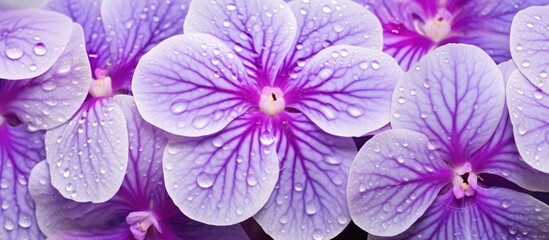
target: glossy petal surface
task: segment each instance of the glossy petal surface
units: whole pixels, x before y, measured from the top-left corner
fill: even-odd
[[[270,124],[267,120],[248,112],[232,121],[226,128],[215,134],[204,137],[190,138],[182,138],[170,140],[164,154],[163,163],[167,191],[177,205],[188,217],[201,222],[214,225],[228,225],[241,222],[257,213],[268,199],[275,185],[279,173],[278,160]]]
[[[505,100],[504,84],[502,75],[498,68],[488,55],[476,46],[456,44],[442,46],[431,52],[418,63],[414,69],[409,70],[397,85],[393,95],[393,99],[391,108],[392,114],[391,124],[393,128],[402,128],[421,132],[429,138],[435,148],[439,149],[442,158],[456,166],[463,164],[467,157],[486,143],[493,133],[501,117]]]
[[[167,131],[178,135],[191,136],[200,136],[215,133],[222,129],[234,119],[245,112],[252,103],[257,104],[259,100],[259,94],[251,92],[247,87],[247,77],[244,72],[244,68],[233,52],[217,39],[209,35],[196,33],[176,36],[164,41],[142,58],[134,76],[133,88],[136,102],[140,112],[147,121]]]
[[[281,170],[279,180],[271,197],[262,210],[254,216],[257,221],[270,236],[276,239],[330,239],[338,235],[351,220],[347,208],[345,193],[349,168],[356,153],[356,148],[351,138],[338,137],[328,134],[317,127],[304,115],[300,113],[294,114],[285,114],[275,131],[277,141],[277,153],[281,162]]]
[[[320,0],[318,1],[291,1],[289,4],[297,20],[297,28],[298,32],[296,41],[285,60],[284,71],[297,71],[301,69],[307,60],[323,49],[332,45],[348,45],[364,47],[376,50],[382,50],[382,31],[381,24],[377,18],[369,11],[365,8],[354,2],[345,0],[336,2],[327,0]]]
[[[0,78],[5,79],[26,79],[35,77],[47,71],[57,60],[61,55],[71,36],[72,26],[71,20],[61,14],[39,10],[18,10],[2,13],[0,20],[0,30],[2,37],[0,40]]]
[[[113,98],[94,98],[85,102],[79,111],[66,123],[57,128],[50,130],[46,135],[46,142],[47,160],[50,168],[53,185],[64,197],[82,202],[88,201],[97,202],[103,202],[111,198],[118,190],[121,184],[126,170],[128,159],[128,134],[123,113]]]
[[[540,89],[533,85],[521,72],[517,70],[511,76],[507,85],[507,101],[513,127],[514,135],[519,152],[526,163],[538,170],[549,173],[549,115],[547,110],[549,107],[549,94],[545,93]]]
[[[0,95],[2,95],[2,99],[0,99],[0,112],[16,114],[21,121],[27,125],[29,130],[34,131],[41,129],[50,129],[59,126],[68,120],[78,109],[86,97],[89,87],[89,82],[91,78],[90,67],[85,50],[82,29],[79,25],[74,24],[71,39],[65,50],[54,65],[47,71],[43,74],[35,78],[26,80],[14,81],[0,80]]]
[[[487,189],[481,188],[473,198],[468,198],[464,201],[456,200],[451,191],[439,196],[424,215],[410,228],[404,233],[393,238],[402,239],[433,239],[462,238],[489,239],[495,236],[502,239],[528,238],[533,239],[544,238],[549,232],[549,227],[546,223],[549,218],[549,206],[526,194],[503,188],[493,188]],[[374,236],[370,239],[379,239]]]
[[[276,74],[293,43],[295,39],[297,26],[294,14],[288,5],[280,0],[220,0],[216,1],[192,1],[184,26],[184,33],[199,32],[212,34],[223,41],[229,48],[234,49],[246,68],[246,73],[258,82],[261,87],[268,84],[275,78]]]
[[[12,127],[5,123],[0,125],[0,233],[0,239],[44,239],[37,225],[34,212],[35,208],[27,188],[28,180],[31,170],[35,165],[45,157],[44,144],[43,140],[44,136],[43,132],[30,133],[21,125],[16,127]]]
[[[109,45],[106,38],[106,35],[102,20],[100,11],[102,0],[91,0],[87,1],[73,0],[47,0],[42,6],[43,9],[59,12],[71,18],[74,22],[78,23],[83,27],[84,31],[87,52],[89,55],[89,59],[92,69],[100,68],[107,69],[106,62],[110,58]]]
[[[359,47],[345,46],[335,46],[323,50],[311,59],[294,81],[285,96],[287,106],[296,108],[304,113],[319,127],[330,134],[341,136],[360,136],[386,125],[390,119],[390,113],[391,95],[397,81],[402,77],[403,73],[400,67],[390,56],[379,51]]]
[[[128,90],[131,79],[131,75],[141,56],[163,40],[174,35],[182,33],[182,27],[189,5],[190,0],[173,0],[169,1],[161,0],[147,0],[143,1],[123,0],[111,0],[102,2],[101,9],[101,14],[107,35],[107,39],[111,40],[110,47],[112,56],[113,70],[113,83],[115,90],[119,87]]]
[[[352,219],[358,226],[372,234],[382,236],[391,236],[401,233],[413,224],[428,208],[444,185],[450,183],[454,173],[444,163],[438,153],[428,146],[429,142],[427,137],[417,132],[401,129],[395,129],[376,135],[361,148],[352,166],[349,177],[349,185],[347,193],[349,206]]]
[[[521,157],[516,146],[513,134],[513,128],[507,107],[505,106],[502,117],[498,125],[494,134],[483,147],[473,154],[470,161],[474,172],[481,173],[492,173],[503,177],[515,183],[523,188],[533,191],[549,191],[549,185],[545,184],[549,181],[549,175],[529,166]],[[504,79],[508,79],[516,68],[513,60],[498,65],[503,74]]]
[[[545,93],[549,93],[549,60],[548,62],[549,54],[549,6],[536,6],[520,11],[513,20],[513,24],[511,28],[511,36],[510,41],[511,53],[515,62],[520,70],[533,84],[542,89]]]
[[[89,232],[105,237],[110,236],[109,232],[116,235],[120,234],[116,229],[116,225],[121,223],[112,221],[112,225],[108,225],[109,221],[116,219],[117,214],[119,218],[125,219],[125,215],[120,215],[120,212],[129,211],[129,206],[117,205],[111,201],[99,204],[91,203],[81,203],[73,201],[62,196],[51,184],[49,171],[47,163],[44,161],[38,164],[33,170],[29,182],[29,190],[36,204],[36,217],[41,230],[45,235],[49,237],[58,234],[57,239],[69,236],[73,237],[78,236],[82,237],[89,236]],[[127,227],[126,230],[126,238],[132,235]]]

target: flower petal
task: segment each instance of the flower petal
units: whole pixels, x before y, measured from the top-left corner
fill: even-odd
[[[47,160],[50,168],[53,186],[65,197],[80,202],[90,201],[95,202],[103,202],[111,198],[119,189],[125,174],[128,160],[128,132],[124,115],[113,98],[92,98],[85,102],[79,111],[66,123],[57,128],[48,131],[46,135],[46,142]]]
[[[244,113],[252,103],[257,104],[259,100],[259,89],[252,90],[248,88],[248,79],[244,72],[244,68],[233,52],[217,39],[209,35],[196,33],[176,36],[161,43],[142,58],[134,76],[133,90],[137,106],[144,119],[156,126],[174,134],[188,136],[201,136],[215,133],[222,129],[234,119]]]
[[[62,231],[52,235],[48,236],[47,240],[64,240],[68,239],[89,240],[95,240],[99,239],[104,240],[121,240],[126,239],[128,240],[133,239],[131,235],[128,234],[128,229],[120,227],[115,229],[100,229],[102,228],[79,230],[74,230]]]
[[[109,39],[111,39],[110,47],[113,58],[113,77],[113,88],[118,90],[118,87],[128,90],[130,86],[131,75],[141,56],[147,52],[153,47],[165,39],[174,35],[182,33],[182,27],[188,8],[190,0],[147,0],[143,1],[123,0],[110,0],[104,1],[101,5],[101,13],[103,22]]]
[[[0,78],[5,79],[26,79],[35,77],[40,75],[47,71],[57,60],[61,55],[71,36],[72,26],[72,21],[61,14],[40,10],[32,9],[34,10],[18,10],[3,12],[0,18],[0,26],[2,26],[0,44]]]
[[[369,11],[364,7],[352,1],[343,0],[338,2],[327,0],[319,0],[315,1],[291,1],[289,5],[297,19],[297,30],[298,28],[297,40],[291,49],[285,61],[284,68],[281,70],[288,72],[292,70],[298,71],[306,61],[323,49],[332,45],[348,45],[364,47],[376,50],[382,50],[382,31],[381,24],[377,18]]]
[[[349,206],[352,219],[358,226],[372,234],[382,236],[393,236],[402,232],[412,225],[427,209],[434,200],[439,192],[446,184],[450,183],[454,174],[444,163],[436,151],[428,147],[428,140],[426,136],[417,132],[401,129],[396,129],[384,132],[375,136],[365,144],[359,152],[351,168],[347,193]]]
[[[458,167],[465,162],[468,156],[485,144],[492,135],[501,117],[505,101],[502,74],[488,55],[479,48],[471,45],[457,44],[451,44],[439,48],[426,55],[422,60],[399,81],[394,92],[391,110],[393,115],[391,122],[392,128],[403,128],[421,132],[429,138],[433,146],[438,149],[443,159]]]
[[[235,119],[223,130],[218,133],[204,137],[190,138],[183,137],[169,141],[163,158],[164,174],[167,191],[174,201],[184,214],[194,220],[213,225],[228,225],[241,222],[254,215],[267,201],[274,187],[278,177],[278,160],[275,148],[274,139],[270,131],[269,120],[261,116],[248,113]]]
[[[517,184],[523,188],[533,191],[549,191],[549,185],[545,183],[549,182],[549,174],[544,173],[531,167],[521,158],[517,149],[513,135],[513,129],[508,109],[504,108],[503,114],[494,134],[482,148],[472,155],[471,160],[473,171],[479,173],[490,173],[499,175]],[[504,76],[506,83],[511,74],[516,68],[513,61],[510,60],[498,65]]]
[[[281,162],[281,170],[279,180],[272,195],[263,209],[254,216],[257,221],[268,234],[275,239],[330,239],[336,236],[346,227],[350,220],[345,194],[348,172],[352,161],[356,152],[356,148],[352,139],[333,136],[324,132],[315,125],[304,115],[300,113],[283,115],[274,132],[277,141],[277,152]]]
[[[526,194],[503,188],[492,187],[488,189],[478,188],[482,191],[477,191],[473,198],[463,200],[456,200],[451,191],[439,196],[423,216],[403,234],[393,237],[397,239],[439,239],[456,238],[491,239],[495,237],[503,239],[528,238],[533,239],[543,238],[549,234],[549,226],[546,221],[549,217],[549,206],[542,202]],[[380,239],[373,236],[371,239]]]
[[[346,46],[335,46],[323,50],[311,59],[288,89],[285,99],[287,106],[296,108],[304,113],[319,127],[330,134],[341,136],[360,136],[382,127],[387,124],[390,119],[390,98],[397,81],[403,76],[403,72],[397,63],[389,56],[383,52],[360,47]]]
[[[29,132],[21,125],[13,127],[5,123],[0,125],[0,230],[0,239],[42,239],[43,237],[36,223],[35,212],[35,207],[27,188],[28,179],[32,168],[45,157],[43,137],[43,132]]]
[[[0,83],[1,105],[5,104],[3,111],[16,114],[21,121],[27,125],[29,130],[34,131],[41,129],[47,130],[59,126],[68,120],[78,109],[86,97],[89,89],[91,77],[90,72],[90,67],[85,50],[82,29],[79,25],[74,24],[71,39],[64,51],[55,64],[47,71],[43,74],[35,78],[26,80],[14,81],[0,80],[5,82]]]
[[[102,23],[100,9],[102,0],[87,1],[73,0],[48,0],[43,3],[42,8],[58,12],[70,17],[75,22],[81,25],[84,30],[85,40],[85,44],[92,70],[99,68],[107,69],[107,60],[110,56],[109,49],[109,45],[107,42],[105,30]]]
[[[50,181],[50,172],[45,161],[42,161],[33,169],[29,181],[29,191],[35,201],[36,207],[36,216],[41,231],[48,237],[53,236],[54,239],[62,239],[67,236],[75,237],[77,236],[85,238],[90,236],[85,232],[92,232],[99,235],[118,232],[119,226],[126,226],[126,236],[131,236],[129,228],[124,221],[118,222],[111,220],[119,218],[124,219],[125,217],[124,212],[129,212],[129,206],[117,203],[113,201],[98,204],[94,203],[81,203],[73,201],[62,196],[57,189],[53,187]]]
[[[511,54],[515,62],[520,70],[533,84],[542,89],[545,93],[549,93],[549,64],[546,63],[549,56],[547,49],[547,42],[549,42],[549,6],[536,6],[530,7],[517,13],[513,20],[511,28],[510,37]]]
[[[212,34],[227,44],[243,61],[249,75],[258,81],[260,87],[270,85],[294,41],[296,36],[296,22],[295,17],[290,8],[286,3],[280,0],[219,0],[217,1],[192,1],[184,26],[184,33],[199,32]]]
[[[549,95],[532,84],[521,72],[517,70],[512,74],[507,86],[507,101],[513,127],[514,135],[519,152],[526,163],[538,170],[549,173],[549,123],[547,120],[549,117],[547,109],[549,109]]]

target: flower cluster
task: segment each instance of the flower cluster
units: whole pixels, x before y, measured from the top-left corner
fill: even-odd
[[[549,0],[519,1],[487,0],[478,1],[322,0],[108,0],[46,0],[40,9],[0,10],[0,239],[258,239],[243,221],[254,221],[273,239],[335,239],[352,221],[373,239],[547,239],[549,229],[549,160]]]

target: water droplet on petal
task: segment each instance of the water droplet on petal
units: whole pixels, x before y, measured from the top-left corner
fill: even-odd
[[[516,47],[517,52],[518,51],[522,51],[524,48],[522,44],[517,44]]]
[[[238,8],[233,4],[227,4],[226,7],[227,10],[232,11],[236,10]]]
[[[532,64],[527,60],[524,60],[521,64],[522,67],[527,68]]]
[[[320,229],[315,229],[313,232],[313,239],[316,240],[323,240],[324,238],[324,232]]]
[[[331,13],[332,11],[331,7],[326,5],[327,6],[323,6],[322,9],[322,11],[325,13]]]
[[[5,229],[9,231],[13,230],[15,227],[15,225],[11,219],[5,219],[4,226]]]
[[[56,84],[50,81],[46,81],[48,82],[44,82],[41,86],[43,90],[47,91],[51,91],[55,89],[56,88]]]
[[[36,44],[35,44],[33,48],[34,53],[39,56],[41,56],[45,55],[47,51],[46,48],[45,44],[41,42],[40,42]]]
[[[318,76],[322,79],[327,79],[331,77],[334,72],[335,71],[331,68],[323,68],[318,74]]]
[[[314,199],[309,201],[305,204],[305,209],[307,214],[312,215],[318,212],[320,208],[320,207]]]
[[[195,118],[192,123],[193,127],[197,128],[198,129],[202,129],[206,127],[210,121],[210,120],[209,116],[205,115],[200,115]]]
[[[544,96],[544,94],[541,89],[538,89],[534,90],[533,94],[534,98],[538,99],[536,100],[541,100]]]
[[[215,176],[214,175],[203,172],[197,176],[196,181],[199,186],[203,188],[210,188],[213,184],[215,180]]]
[[[506,200],[504,200],[503,202],[502,200],[501,206],[504,208],[508,208],[510,206],[510,202]]]
[[[258,182],[257,176],[256,178],[254,175],[249,175],[247,178],[247,182],[249,186],[256,186]]]
[[[371,63],[371,67],[375,70],[376,70],[380,68],[380,64],[379,63],[377,60],[373,60]]]
[[[530,22],[528,22],[527,24],[526,22],[526,27],[530,28],[531,30],[534,26],[534,24]]]
[[[5,54],[9,59],[14,60],[20,59],[23,55],[23,53],[22,49],[18,46],[7,46],[5,50]]]
[[[262,132],[260,136],[260,142],[264,145],[271,145],[274,141],[275,140],[271,132],[272,131],[266,130]]]
[[[182,99],[178,99],[172,103],[170,107],[170,111],[174,114],[180,114],[186,110],[189,104],[190,103],[186,100]]]

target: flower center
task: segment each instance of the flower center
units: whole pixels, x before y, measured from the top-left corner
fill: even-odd
[[[262,112],[270,116],[274,116],[282,112],[285,108],[285,101],[283,97],[283,93],[280,88],[276,87],[274,88],[268,87],[264,87],[261,94],[259,103],[259,107]]]
[[[131,212],[126,218],[126,222],[131,225],[130,230],[135,238],[138,240],[142,240],[146,238],[148,228],[153,225],[158,232],[162,233],[162,231],[157,220],[152,212],[146,211],[140,211],[136,212]]]
[[[112,96],[113,91],[112,90],[112,81],[110,77],[108,75],[108,71],[104,69],[99,68],[94,70],[95,75],[97,79],[92,80],[91,83],[89,93],[94,97],[101,97]]]
[[[416,28],[417,32],[421,33],[430,38],[437,43],[446,38],[450,34],[451,30],[451,25],[453,18],[453,16],[446,8],[442,7],[437,12],[434,18],[426,21],[423,26],[419,26],[419,23],[416,23]]]
[[[474,196],[475,192],[478,187],[477,180],[478,182],[478,176],[474,173],[472,171],[470,163],[466,163],[462,168],[456,169],[456,174],[453,179],[452,184],[453,182],[453,192],[456,199],[460,199],[466,196]]]

